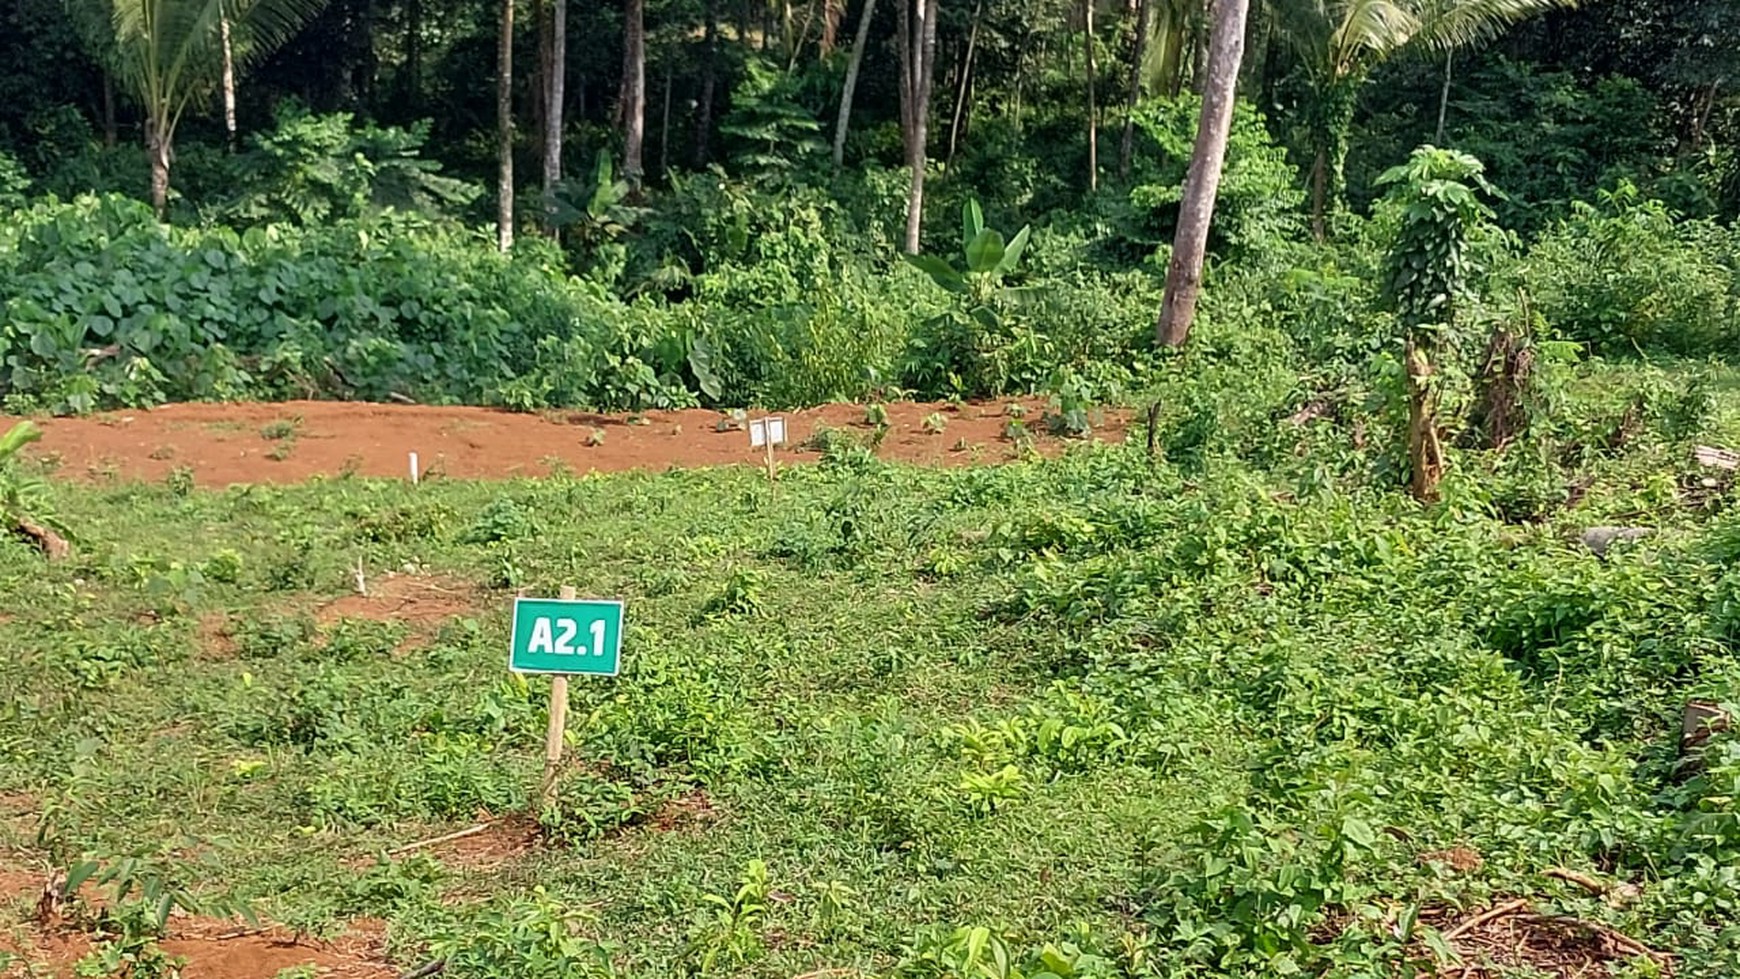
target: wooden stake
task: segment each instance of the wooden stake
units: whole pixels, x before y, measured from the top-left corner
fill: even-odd
[[[557,777],[563,749],[568,701],[568,676],[556,673],[552,678],[545,757],[545,767],[538,800],[540,809],[554,801],[557,784]],[[574,586],[563,585],[560,590],[560,599],[573,600],[578,596]]]
[[[765,441],[766,463],[768,478],[771,483],[776,481],[776,475],[771,424],[763,426],[767,433],[767,437]]]

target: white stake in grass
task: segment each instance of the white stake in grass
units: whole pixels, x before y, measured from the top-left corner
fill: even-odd
[[[774,446],[786,443],[786,419],[778,416],[749,421],[748,429],[752,448],[765,448],[767,472],[770,482],[775,480]]]
[[[418,485],[420,478],[418,453],[414,452],[409,452],[409,467],[410,479],[413,485]]]

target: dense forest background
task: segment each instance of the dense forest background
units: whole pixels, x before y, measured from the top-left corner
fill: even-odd
[[[0,12],[0,201],[12,208],[0,389],[19,406],[67,410],[177,398],[310,394],[476,401],[514,406],[796,403],[900,391],[942,396],[1069,388],[1099,396],[1139,378],[1196,126],[1210,13],[1199,0],[880,0],[548,0],[527,5],[420,0],[10,0]],[[1740,5],[1726,0],[1559,3],[1538,0],[1289,0],[1251,7],[1234,124],[1210,247],[1208,321],[1263,315],[1317,341],[1382,309],[1380,259],[1396,224],[1384,220],[1380,176],[1424,143],[1462,150],[1483,163],[1491,213],[1475,243],[1488,308],[1527,312],[1589,352],[1713,352],[1733,339],[1733,220],[1740,211]],[[959,214],[974,201],[989,228],[1032,231],[998,268],[927,276],[897,260],[903,250],[962,265]]]

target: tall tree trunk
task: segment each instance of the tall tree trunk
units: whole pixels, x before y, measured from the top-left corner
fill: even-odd
[[[512,112],[512,64],[514,32],[514,0],[501,0],[500,25],[498,44],[497,110],[498,116],[498,249],[503,252],[511,250],[514,238],[515,195],[514,178],[514,124]]]
[[[1184,42],[1188,26],[1188,19],[1181,5],[1182,0],[1152,0],[1163,4],[1164,19],[1159,33],[1161,37],[1160,60],[1157,75],[1168,98],[1175,98],[1181,93],[1184,70]]]
[[[713,105],[715,98],[717,71],[718,21],[717,0],[707,0],[701,90],[696,110],[694,140],[694,163],[697,168],[704,166],[708,161]]]
[[[102,70],[102,119],[104,147],[111,150],[116,146],[118,137],[115,107],[115,95],[112,75],[106,70]]]
[[[975,7],[957,86],[949,135],[946,165],[951,166],[954,160],[965,113],[968,109],[968,100],[984,1],[980,0]]]
[[[1320,146],[1315,152],[1310,176],[1311,192],[1311,228],[1314,239],[1320,243],[1326,240],[1326,222],[1328,169],[1327,150]]]
[[[1693,117],[1690,134],[1686,145],[1689,152],[1697,152],[1703,143],[1706,129],[1719,93],[1721,80],[1710,83],[1700,91]]]
[[[1404,347],[1409,407],[1409,454],[1411,470],[1411,491],[1416,500],[1425,503],[1437,501],[1439,495],[1438,488],[1444,469],[1442,449],[1437,429],[1437,387],[1431,380],[1433,369],[1425,350],[1419,347],[1411,330]]]
[[[854,42],[844,82],[833,145],[833,164],[836,169],[843,167],[845,146],[855,92],[863,60],[875,7],[877,0],[865,0],[856,31]],[[897,0],[904,5],[908,0]],[[904,96],[905,89],[903,84],[902,91]]]
[[[407,80],[404,86],[407,105],[414,114],[420,103],[423,51],[422,0],[408,0],[405,45],[406,56],[404,69]]]
[[[1158,341],[1168,347],[1181,347],[1188,338],[1197,302],[1207,240],[1234,109],[1237,80],[1245,42],[1245,26],[1249,0],[1217,0],[1211,35],[1202,110],[1191,164],[1183,192],[1179,218],[1157,330]]]
[[[1135,125],[1135,114],[1143,93],[1144,65],[1147,54],[1149,35],[1152,28],[1152,7],[1155,0],[1139,0],[1136,22],[1126,115],[1120,149],[1119,172],[1120,181],[1129,181],[1133,158]]]
[[[543,149],[542,160],[542,183],[548,214],[553,212],[551,201],[557,184],[563,179],[563,144],[565,125],[567,0],[547,0],[550,8],[549,26],[548,63],[545,80]]]
[[[937,27],[938,0],[900,0],[900,46],[902,65],[901,81],[903,118],[907,162],[911,177],[909,191],[904,247],[908,254],[918,254],[920,244],[927,151],[929,100],[932,86]]]
[[[1094,12],[1095,0],[1083,0],[1086,87],[1089,178],[1088,184],[1090,191],[1098,190],[1098,126],[1095,87],[1096,68],[1094,46]]]
[[[1447,110],[1451,87],[1454,51],[1446,51],[1436,124],[1433,140],[1434,145],[1442,146],[1445,136]]]
[[[624,69],[624,173],[632,189],[639,191],[644,174],[643,151],[646,107],[645,88],[645,0],[627,0],[626,11]]]
[[[800,29],[793,34],[790,29],[791,12],[789,2],[786,7],[787,24],[786,29],[790,37],[787,67],[787,74],[795,71],[801,51],[808,38],[809,32],[817,16],[817,4],[821,0],[813,0],[805,7],[805,16]]]
[[[666,72],[663,83],[659,152],[660,174],[668,173],[670,169],[669,154],[669,140],[674,67],[672,59],[666,59]]]
[[[838,34],[840,23],[845,13],[845,0],[824,0],[822,30],[819,43],[821,55],[825,57],[833,53],[838,44]]]
[[[219,9],[219,18],[221,58],[221,94],[227,147],[232,153],[237,147],[236,98],[232,33],[229,16],[220,2]]]
[[[150,177],[150,194],[152,205],[158,220],[166,220],[169,189],[172,133],[170,124],[166,120],[148,114],[145,123],[145,135]]]

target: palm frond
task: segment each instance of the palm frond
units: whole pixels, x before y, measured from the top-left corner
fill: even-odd
[[[256,64],[293,38],[326,6],[327,0],[226,0],[225,7],[235,28],[237,40],[235,56],[240,63],[246,65]]]
[[[1512,24],[1555,9],[1568,9],[1576,6],[1576,0],[1426,0],[1421,5],[1421,27],[1415,39],[1416,44],[1440,51],[1457,48],[1496,36]]]
[[[1355,0],[1342,6],[1342,17],[1329,38],[1329,52],[1335,76],[1344,77],[1356,71],[1370,60],[1381,60],[1413,39],[1422,26],[1421,21],[1409,7],[1393,0]]]

